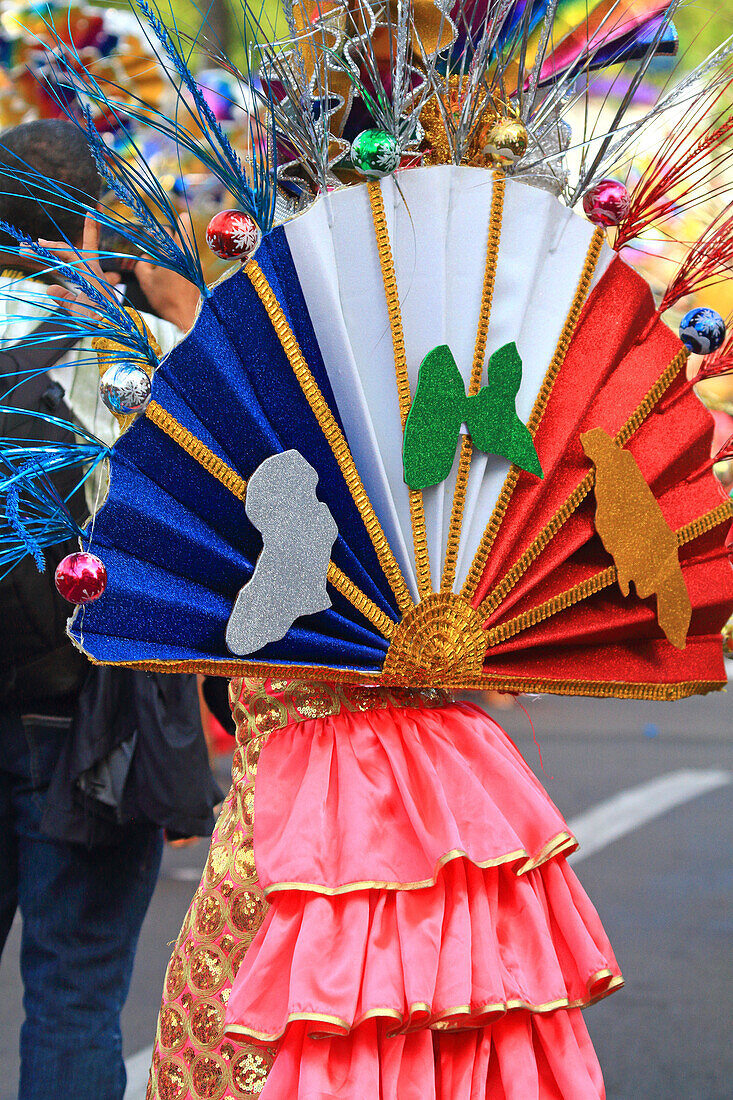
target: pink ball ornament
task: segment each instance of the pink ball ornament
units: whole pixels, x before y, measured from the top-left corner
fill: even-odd
[[[216,214],[209,222],[206,233],[207,244],[218,257],[224,260],[248,260],[255,252],[261,240],[261,234],[257,223],[246,213],[236,210],[224,210]]]
[[[630,206],[630,198],[626,186],[620,182],[612,179],[603,179],[590,188],[583,197],[583,206],[585,214],[594,225],[605,227],[616,227],[627,216]]]
[[[58,565],[55,572],[55,584],[58,591],[63,598],[74,604],[87,604],[99,598],[105,590],[107,582],[107,571],[102,561],[94,555],[86,552],[77,552],[66,556]]]

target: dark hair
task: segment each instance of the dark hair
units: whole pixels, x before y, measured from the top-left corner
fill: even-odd
[[[102,193],[102,182],[86,139],[78,127],[68,120],[50,119],[34,121],[17,126],[0,134],[0,218],[34,239],[58,240],[64,237],[74,244],[80,244],[83,232],[84,212],[64,208],[63,200],[53,196],[43,184],[14,179],[11,173],[31,169],[54,181],[67,185],[75,199],[93,208]],[[0,231],[0,247],[17,242]]]

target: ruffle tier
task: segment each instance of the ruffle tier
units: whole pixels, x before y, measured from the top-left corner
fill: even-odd
[[[596,913],[566,861],[552,861],[518,878],[508,865],[481,870],[462,858],[446,865],[434,886],[420,890],[366,891],[330,896],[294,891],[277,896],[236,977],[227,1007],[227,1035],[275,1042],[294,1021],[307,1021],[309,1034],[347,1033],[369,1017],[386,1018],[391,1032],[436,1026],[481,1027],[516,1007],[541,1012],[590,1003],[622,983],[618,966]]]
[[[579,1009],[539,1016],[523,1012],[510,1013],[488,1028],[457,1032],[421,1031],[390,1037],[386,1021],[368,1020],[346,1037],[312,1038],[305,1024],[293,1025],[280,1047],[260,1100],[430,1100],[604,1100],[605,1094],[601,1072]]]
[[[566,824],[506,734],[481,709],[465,703],[427,709],[389,706],[302,721],[271,733],[260,752],[255,790],[254,850],[258,876],[272,906],[236,976],[227,1004],[224,1030],[229,1038],[277,1045],[277,1057],[262,1095],[264,1100],[584,1100],[604,1097],[600,1070],[576,1006],[585,1005],[622,983],[602,924],[563,856],[577,845]]]
[[[442,865],[462,856],[481,868],[509,862],[519,874],[577,846],[565,822],[504,731],[477,706],[461,703],[433,709],[387,707],[363,712],[342,711],[337,717],[306,721],[271,733],[260,755],[255,798],[255,848],[259,880],[267,895],[293,888],[331,894],[369,888],[421,888],[435,883]]]

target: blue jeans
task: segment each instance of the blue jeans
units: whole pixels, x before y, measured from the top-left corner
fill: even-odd
[[[20,1033],[21,1070],[19,1100],[122,1100],[126,1083],[119,1016],[128,993],[139,932],[155,886],[162,853],[162,832],[152,827],[127,827],[120,831],[120,844],[93,848],[51,840],[39,831],[45,793],[69,727],[63,720],[27,719],[11,713],[0,716],[0,953],[18,907],[22,917],[21,968],[24,990],[25,1019]]]

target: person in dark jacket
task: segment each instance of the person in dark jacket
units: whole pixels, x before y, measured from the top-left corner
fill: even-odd
[[[64,633],[69,609],[55,591],[52,577],[58,560],[78,546],[67,544],[46,551],[46,572],[39,573],[33,561],[22,561],[0,584],[0,954],[17,910],[22,916],[21,964],[26,1018],[22,1026],[19,1100],[122,1100],[126,1085],[119,1017],[128,992],[137,940],[159,871],[164,831],[172,838],[210,834],[213,827],[213,805],[222,798],[210,772],[200,718],[197,687],[194,676],[161,676],[89,665]],[[0,319],[0,375],[31,369],[38,373],[6,399],[19,412],[0,412],[1,436],[53,440],[54,425],[25,415],[25,410],[49,412],[64,419],[107,415],[95,400],[99,380],[93,363],[62,342],[13,348],[13,340],[27,337],[30,314],[40,328],[44,323],[44,285],[31,269],[0,273],[28,291],[27,307]],[[17,157],[95,199],[101,188],[96,166],[79,131],[68,122],[49,121],[24,125],[0,137],[0,218],[36,238],[54,236],[43,199],[2,172]],[[62,230],[71,241],[82,242],[83,216],[64,210]],[[89,514],[83,491],[77,491],[68,503],[78,523]],[[73,473],[53,475],[58,492],[65,498],[73,488]],[[169,301],[177,296],[162,271],[153,283]],[[0,391],[5,393],[17,380],[17,373]]]

